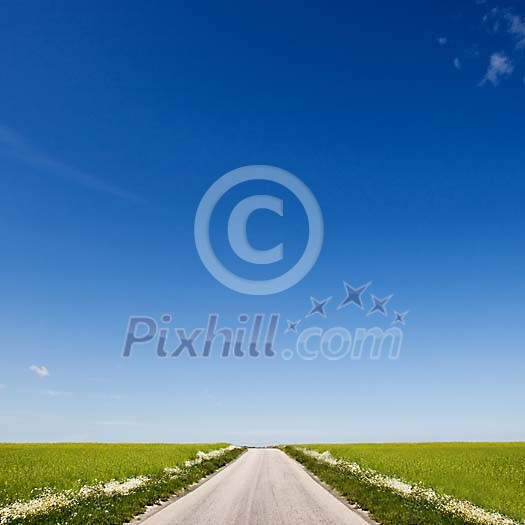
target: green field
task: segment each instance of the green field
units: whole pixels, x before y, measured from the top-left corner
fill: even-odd
[[[419,482],[443,494],[448,494],[460,499],[465,499],[488,510],[498,511],[517,520],[525,520],[525,443],[431,443],[427,444],[410,444],[304,445],[322,452],[327,450],[334,456],[355,462],[364,467],[373,469],[387,475],[397,477],[409,482]]]
[[[0,523],[11,525],[54,525],[61,523],[71,525],[113,525],[125,523],[141,512],[148,506],[177,494],[236,458],[244,450],[237,447],[227,447],[227,443],[205,444],[72,444],[0,444]],[[213,451],[211,455],[204,454]]]
[[[0,507],[16,499],[28,499],[34,495],[34,489],[48,487],[56,490],[75,488],[98,481],[103,481],[158,473],[165,467],[178,466],[201,450],[205,452],[226,446],[224,443],[210,444],[185,444],[181,445],[157,444],[92,444],[74,443],[72,444],[0,444]]]

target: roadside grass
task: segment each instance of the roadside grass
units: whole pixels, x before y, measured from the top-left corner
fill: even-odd
[[[292,446],[286,446],[282,449],[289,455],[301,463],[311,472],[334,489],[351,503],[356,505],[360,508],[369,512],[371,517],[383,525],[470,525],[474,522],[464,520],[460,517],[441,512],[428,503],[407,499],[387,489],[373,486],[338,468],[319,461],[309,456]],[[315,448],[321,451],[328,449],[332,446],[319,445]],[[311,449],[315,446],[306,446]]]
[[[420,483],[442,494],[448,494],[462,500],[467,500],[487,510],[499,512],[516,520],[525,520],[525,443],[415,443],[411,444],[319,444],[306,446],[320,452],[329,451],[333,456],[357,463],[364,468],[370,468],[389,476],[393,476],[412,483]]]
[[[165,500],[235,459],[242,453],[243,449],[230,450],[220,455],[185,468],[184,462],[193,459],[198,451],[208,452],[228,446],[224,443],[200,445],[149,445],[61,444],[39,445],[0,445],[0,465],[4,457],[9,458],[9,470],[1,469],[3,493],[10,493],[0,506],[5,506],[24,495],[25,500],[36,498],[50,488],[57,493],[69,489],[76,490],[99,481],[119,480],[139,476],[147,476],[150,481],[128,493],[97,493],[92,497],[76,501],[70,505],[41,514],[29,515],[19,519],[10,519],[1,523],[32,525],[115,525],[124,523],[144,511],[146,506]],[[180,467],[176,476],[168,475],[163,471],[166,467],[171,468]],[[13,488],[9,487],[13,480]]]
[[[180,465],[192,457],[200,450],[204,452],[228,446],[224,443],[206,444],[117,444],[87,443],[60,443],[36,444],[0,444],[0,507],[16,500],[25,500],[34,497],[40,488],[46,487],[54,491],[69,489],[77,489],[84,485],[98,482],[159,473],[166,467],[172,467]]]

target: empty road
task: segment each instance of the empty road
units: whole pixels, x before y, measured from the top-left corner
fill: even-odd
[[[277,449],[249,449],[245,454],[196,489],[160,510],[140,523],[147,525],[286,525],[363,525],[370,523],[350,509],[311,478],[299,464]]]

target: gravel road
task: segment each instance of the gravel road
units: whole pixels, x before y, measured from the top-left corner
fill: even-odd
[[[144,525],[299,525],[360,525],[371,524],[366,519],[354,512],[315,481],[309,475],[299,464],[277,449],[250,449],[237,460],[191,492],[142,521]]]

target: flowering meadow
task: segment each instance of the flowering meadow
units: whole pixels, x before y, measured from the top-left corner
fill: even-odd
[[[165,445],[105,444],[8,444],[0,445],[0,495],[0,524],[114,524],[123,523],[142,511],[147,506],[167,498],[199,480],[232,460],[242,452],[242,448],[221,443],[217,444]]]
[[[525,521],[525,443],[434,443],[428,444],[334,445],[309,445],[298,447],[286,447],[288,453],[303,463],[322,479],[341,492],[352,502],[368,510],[381,522],[399,525],[406,523],[500,525],[522,525]]]

